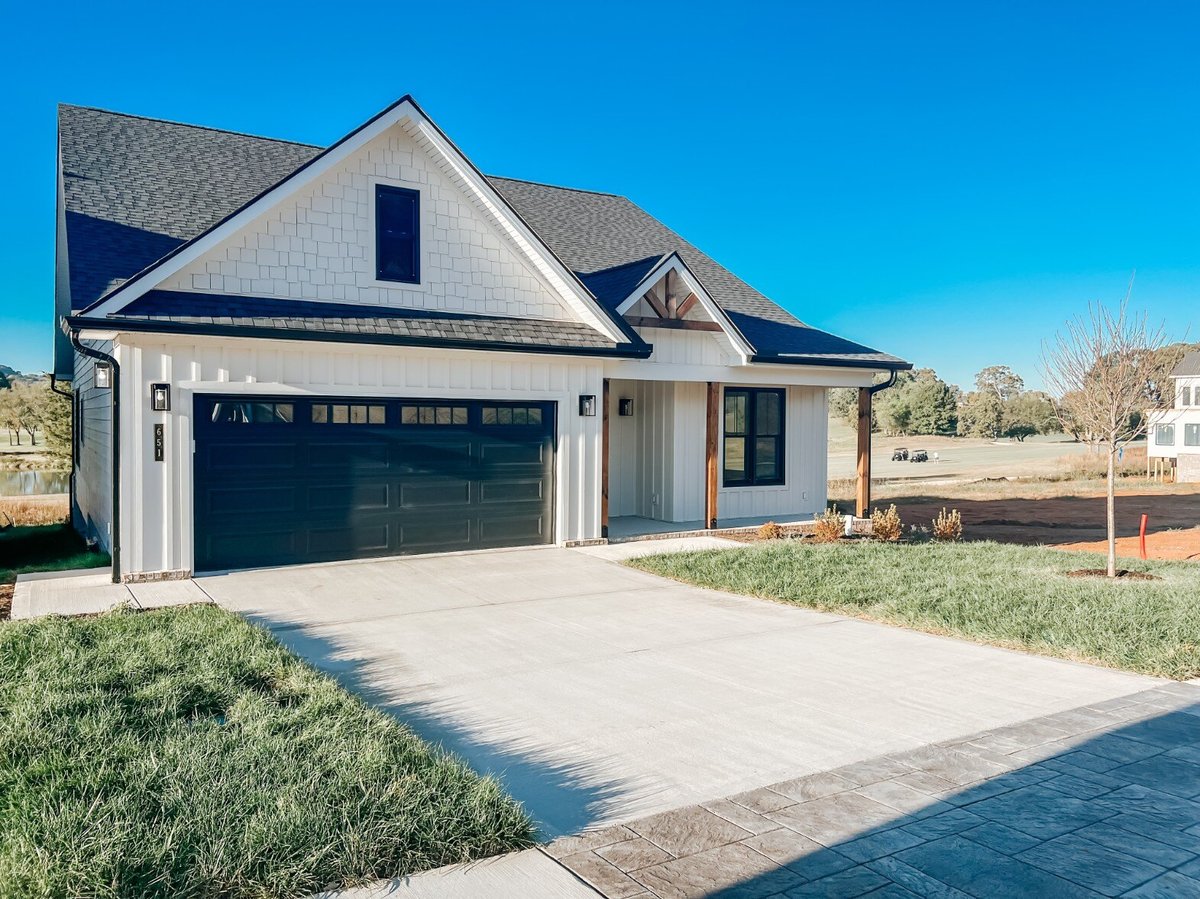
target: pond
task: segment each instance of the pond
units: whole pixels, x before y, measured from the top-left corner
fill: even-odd
[[[70,473],[63,471],[42,471],[38,470],[20,471],[10,471],[0,470],[0,496],[21,496],[68,493],[69,489]]]

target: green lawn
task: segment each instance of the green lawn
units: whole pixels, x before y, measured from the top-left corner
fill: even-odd
[[[394,719],[365,705],[283,648],[265,632],[218,608],[200,605],[142,613],[118,612],[91,618],[55,618],[0,624],[0,896],[193,897],[286,897],[478,858],[527,846],[535,835],[529,818],[493,779],[482,779],[457,761],[435,750]]]
[[[11,582],[18,574],[41,571],[53,571],[107,566],[110,562],[108,554],[91,552],[69,524],[52,524],[13,527],[0,532],[0,584]]]
[[[951,544],[889,544],[861,541],[822,545],[783,539],[736,549],[648,556],[627,563],[653,573],[707,587],[773,599],[830,612],[859,616],[918,629],[1178,679],[1200,677],[1200,566],[1193,563],[1141,562],[1134,567],[1157,574],[1162,580],[1144,581],[1067,578],[1065,572],[1086,567],[1103,567],[1102,556],[982,542]]]

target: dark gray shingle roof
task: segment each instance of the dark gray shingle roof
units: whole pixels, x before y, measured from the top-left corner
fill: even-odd
[[[152,290],[105,320],[137,325],[151,323],[163,329],[241,328],[258,331],[289,332],[310,332],[328,336],[343,335],[386,338],[397,342],[430,343],[467,343],[509,348],[516,347],[554,348],[563,350],[612,351],[618,346],[591,326],[581,323],[528,319],[309,301],[176,291]]]
[[[80,107],[59,106],[59,133],[73,309],[81,309],[184,242],[198,235],[318,154],[322,148]]]
[[[59,107],[59,119],[72,307],[80,310],[189,239],[195,237],[320,153],[319,147],[79,107]],[[492,184],[606,307],[613,309],[663,256],[676,251],[763,359],[840,364],[904,366],[903,360],[808,327],[624,197],[501,178],[490,178]]]
[[[1200,351],[1191,351],[1186,354],[1171,372],[1171,377],[1200,377]]]

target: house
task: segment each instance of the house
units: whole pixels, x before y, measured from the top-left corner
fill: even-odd
[[[247,567],[543,543],[571,545],[670,521],[696,527],[819,512],[826,503],[827,390],[856,387],[867,416],[875,376],[910,367],[903,360],[805,325],[623,197],[483,175],[408,96],[324,148],[73,106],[60,107],[56,291],[56,378],[72,383],[78,422],[72,505],[77,529],[114,556],[114,578],[132,580]]]
[[[1170,460],[1169,464],[1174,467],[1177,482],[1200,482],[1200,351],[1193,351],[1186,354],[1170,374],[1174,384],[1174,408],[1151,411],[1148,416],[1149,421],[1147,434],[1148,462],[1155,459]]]

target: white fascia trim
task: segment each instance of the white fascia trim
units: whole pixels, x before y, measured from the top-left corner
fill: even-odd
[[[754,350],[746,341],[725,313],[706,291],[698,279],[687,266],[678,253],[672,252],[666,256],[643,278],[626,299],[617,306],[617,313],[624,316],[651,287],[664,277],[668,270],[674,271],[684,282],[690,291],[696,295],[700,304],[712,319],[720,325],[738,353],[743,364],[749,364],[749,357],[754,354]]]
[[[603,313],[595,300],[586,294],[563,263],[547,251],[527,227],[512,215],[493,187],[477,174],[462,154],[442,136],[436,127],[410,99],[405,99],[327,151],[292,177],[272,188],[214,228],[201,235],[174,255],[142,271],[114,291],[98,305],[88,310],[89,315],[106,315],[120,310],[193,262],[248,225],[264,211],[293,195],[323,176],[393,126],[409,119],[497,217],[521,249],[548,278],[572,307],[583,315],[586,322],[617,343],[624,343],[628,339]]]

